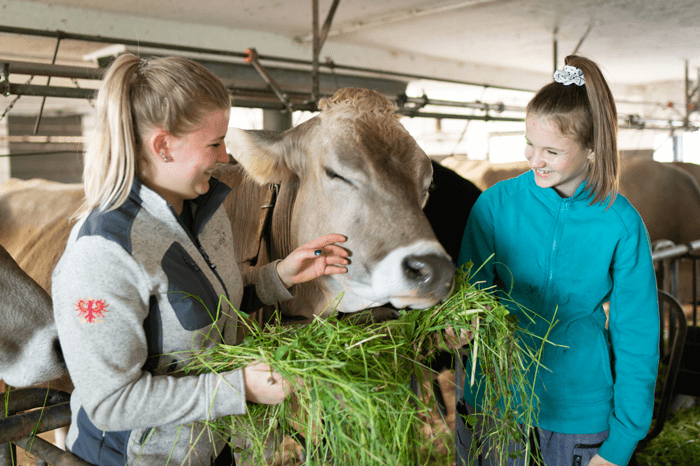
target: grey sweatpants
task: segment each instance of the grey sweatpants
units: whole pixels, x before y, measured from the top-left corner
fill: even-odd
[[[592,434],[564,434],[552,432],[541,428],[536,428],[530,437],[529,441],[533,448],[538,449],[544,465],[549,466],[587,466],[590,460],[597,452],[603,442],[608,436],[608,431]],[[459,413],[466,410],[466,414],[475,414],[475,409],[467,404],[463,404],[463,408],[458,408],[456,419],[456,452],[457,466],[497,466],[498,462],[491,456],[474,458],[470,455],[471,443],[481,441],[478,437],[479,425],[473,430],[468,429]],[[536,463],[530,459],[522,457],[508,460],[507,466],[529,466]],[[525,443],[513,443],[508,446],[508,452],[518,453],[525,451]]]

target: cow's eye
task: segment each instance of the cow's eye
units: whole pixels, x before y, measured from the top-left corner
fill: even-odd
[[[352,186],[352,183],[348,180],[339,175],[331,169],[329,168],[325,168],[325,172],[328,177],[332,180],[332,179],[336,179],[340,181],[344,182]]]

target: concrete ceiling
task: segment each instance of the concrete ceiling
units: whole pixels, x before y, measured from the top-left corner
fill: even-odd
[[[365,0],[340,0],[328,39],[321,53],[322,61],[327,57],[340,64],[396,71],[440,78],[524,89],[536,89],[550,80],[554,65],[553,38],[557,28],[558,64],[582,42],[578,52],[600,62],[618,98],[682,102],[684,95],[685,60],[689,61],[691,79],[696,80],[700,63],[700,3],[696,0]],[[240,51],[253,46],[262,54],[311,60],[311,46],[308,40],[312,24],[312,0],[253,0],[224,2],[220,0],[33,0],[0,0],[0,26],[42,29]],[[0,34],[0,58],[25,59],[51,62],[55,40]],[[57,62],[70,63],[81,62],[83,55],[105,45],[63,41]],[[320,23],[324,20],[333,0],[320,0]]]

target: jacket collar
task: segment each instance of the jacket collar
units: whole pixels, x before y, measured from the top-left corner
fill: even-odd
[[[196,207],[195,212],[195,219],[194,227],[196,234],[199,234],[203,228],[222,204],[231,190],[228,186],[212,176],[209,181],[209,191],[193,200]],[[142,182],[137,176],[133,182],[129,198],[129,200],[141,206],[150,212],[155,216],[166,221],[173,221],[177,222],[177,215],[172,206],[160,195],[142,183]]]
[[[590,203],[591,199],[590,195],[590,191],[586,188],[587,180],[583,181],[572,196],[569,198],[563,198],[558,194],[554,188],[541,188],[536,184],[534,171],[530,170],[527,176],[529,183],[534,191],[536,196],[550,204],[558,204],[565,199],[567,199],[572,205],[585,203],[586,205]]]

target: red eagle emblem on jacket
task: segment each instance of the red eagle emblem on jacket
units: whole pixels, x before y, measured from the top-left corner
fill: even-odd
[[[76,304],[76,310],[79,315],[81,323],[85,322],[90,323],[103,323],[102,317],[104,319],[108,306],[103,299],[80,299]]]

